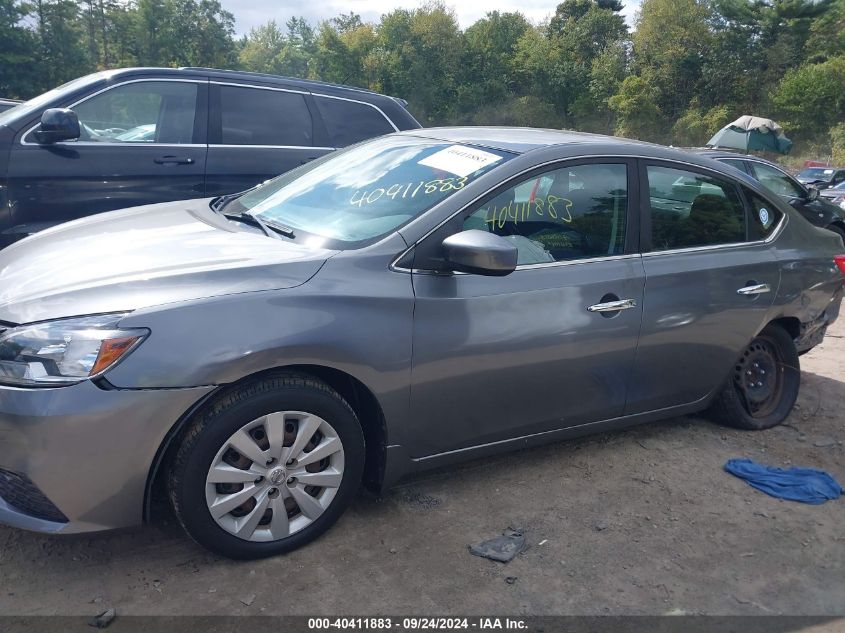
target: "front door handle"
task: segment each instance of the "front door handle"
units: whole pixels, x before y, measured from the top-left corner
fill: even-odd
[[[154,163],[161,165],[167,165],[171,164],[182,165],[189,165],[194,163],[194,159],[189,157],[165,156],[161,157],[154,158]]]
[[[765,284],[755,284],[746,286],[737,290],[737,293],[744,296],[753,296],[768,293],[772,290],[769,285],[764,283]]]
[[[597,312],[601,313],[606,312],[617,312],[621,310],[625,310],[635,308],[637,307],[637,301],[634,299],[622,299],[591,305],[586,309],[590,312]]]

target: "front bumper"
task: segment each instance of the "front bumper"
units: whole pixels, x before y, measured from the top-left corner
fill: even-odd
[[[0,470],[6,471],[6,486],[0,486],[8,498],[0,498],[0,523],[41,532],[74,533],[125,527],[141,523],[148,476],[157,452],[168,432],[184,413],[214,387],[149,390],[102,389],[87,381],[74,386],[42,389],[26,389],[0,386]],[[28,490],[44,496],[29,504],[22,495]],[[58,512],[43,511],[45,498]],[[15,483],[14,494],[10,493],[9,480]]]

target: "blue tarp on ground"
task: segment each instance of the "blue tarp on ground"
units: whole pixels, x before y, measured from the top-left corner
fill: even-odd
[[[749,459],[732,459],[725,464],[724,470],[744,480],[751,486],[776,498],[797,501],[810,504],[821,504],[827,501],[839,498],[844,492],[839,483],[828,473],[814,469],[794,467],[789,469],[784,469],[758,464]]]

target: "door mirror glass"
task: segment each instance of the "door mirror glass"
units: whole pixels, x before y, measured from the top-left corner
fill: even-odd
[[[819,197],[819,189],[814,186],[807,186],[807,194],[806,198],[808,202],[812,202],[816,201]]]
[[[37,141],[42,144],[51,144],[63,141],[79,139],[80,133],[80,126],[78,118],[74,111],[66,108],[55,108],[46,110],[41,117],[41,122],[39,130],[35,134]]]
[[[512,243],[504,238],[484,231],[474,229],[461,232],[446,238],[442,243],[445,254],[445,258],[451,269],[455,271],[488,276],[505,276],[514,271],[517,265],[518,253],[517,247]]]

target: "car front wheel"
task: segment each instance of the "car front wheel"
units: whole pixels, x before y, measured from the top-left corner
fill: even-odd
[[[365,455],[363,434],[355,413],[337,392],[318,380],[294,374],[281,374],[236,387],[203,409],[189,426],[173,462],[169,479],[169,494],[177,518],[191,537],[212,552],[236,559],[260,558],[287,552],[308,543],[327,530],[351,503],[361,482]]]
[[[776,325],[769,325],[752,340],[736,361],[730,379],[709,410],[710,416],[717,422],[738,428],[750,430],[760,430],[770,428],[783,422],[795,405],[800,387],[800,362],[794,341],[784,329]]]

